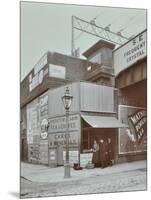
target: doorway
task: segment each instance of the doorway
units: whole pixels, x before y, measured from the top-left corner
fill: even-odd
[[[102,139],[106,141],[107,141],[109,137],[111,141],[112,157],[112,159],[115,160],[116,149],[117,141],[116,143],[117,137],[117,129],[111,128],[95,128],[89,127],[91,128],[84,128],[82,132],[82,136],[81,151],[83,152],[89,150],[93,148],[93,143],[95,139],[98,143],[99,142],[101,138]]]

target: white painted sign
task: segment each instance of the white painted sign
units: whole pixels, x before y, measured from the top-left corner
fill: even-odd
[[[47,54],[48,53],[44,54],[44,56],[38,61],[34,67],[34,73],[37,74],[47,63]]]
[[[53,77],[58,78],[65,79],[66,73],[65,67],[51,64],[49,64],[49,77]]]
[[[147,32],[145,31],[143,32],[134,38],[124,45],[113,52],[114,66],[115,71],[115,75],[117,75],[123,70],[130,66],[139,60],[143,58],[147,55],[147,40],[146,35],[147,37]]]
[[[48,69],[47,67],[44,71],[43,69],[36,74],[32,77],[32,74],[29,75],[29,90],[30,92],[43,82],[44,76],[48,74]]]
[[[36,74],[32,79],[30,75],[29,78],[30,76],[29,81],[29,90],[30,92],[40,84],[43,82],[43,76],[44,78],[43,71],[42,69],[40,72]]]
[[[69,160],[70,164],[77,163],[78,163],[78,159],[79,151],[78,150],[74,151],[73,150],[71,151],[70,149],[69,154]],[[63,159],[65,162],[66,158],[66,151],[63,151]]]

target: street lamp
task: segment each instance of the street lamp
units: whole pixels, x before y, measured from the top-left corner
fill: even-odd
[[[66,141],[66,160],[64,166],[64,178],[70,178],[70,170],[69,155],[69,133],[68,126],[69,114],[69,110],[72,103],[73,97],[71,94],[70,96],[69,89],[67,86],[66,89],[64,96],[62,96],[62,101],[64,105],[64,107],[66,111],[66,133],[65,137]]]

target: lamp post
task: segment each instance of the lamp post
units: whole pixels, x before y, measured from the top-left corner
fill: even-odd
[[[70,170],[69,155],[69,131],[68,127],[69,121],[68,123],[69,119],[69,110],[72,103],[73,97],[74,96],[71,96],[69,92],[69,88],[67,86],[66,89],[64,96],[62,96],[62,101],[64,105],[64,107],[66,111],[66,133],[65,137],[66,141],[66,160],[64,166],[64,178],[70,178]]]

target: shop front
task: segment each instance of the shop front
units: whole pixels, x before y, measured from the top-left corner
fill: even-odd
[[[121,128],[125,128],[128,126],[119,120],[114,116],[104,116],[82,115],[81,114],[83,127],[82,126],[81,153],[84,154],[90,154],[89,158],[90,156],[92,159],[92,154],[91,150],[93,147],[94,142],[96,139],[97,143],[100,143],[101,138],[102,139],[106,142],[108,142],[110,139],[111,151],[111,155],[113,162],[117,162],[118,160],[118,129]],[[83,160],[82,163],[85,164],[90,161],[88,160]]]
[[[66,150],[66,137],[69,136],[69,160],[72,167],[76,163],[80,164],[81,167],[85,167],[88,163],[92,161],[92,151],[94,140],[98,141],[98,144],[101,138],[106,142],[110,138],[112,149],[112,159],[116,162],[118,150],[117,151],[118,129],[120,127],[126,127],[126,125],[122,123],[114,117],[90,115],[84,115],[80,113],[71,114],[69,118],[69,122],[68,127],[69,131],[70,132],[66,133],[66,117],[64,116],[57,117],[49,119],[50,123],[48,139],[49,149],[49,166],[57,166],[64,165]]]

